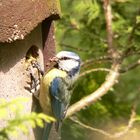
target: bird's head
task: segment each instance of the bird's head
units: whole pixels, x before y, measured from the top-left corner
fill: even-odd
[[[80,58],[76,53],[68,51],[62,51],[58,53],[55,58],[56,58],[57,68],[62,70],[68,72],[68,73],[70,76],[74,76],[75,74],[79,73],[81,60],[80,59]]]

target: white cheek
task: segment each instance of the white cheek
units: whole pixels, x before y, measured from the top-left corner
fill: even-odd
[[[78,67],[79,63],[77,61],[71,60],[62,60],[64,61],[60,62],[60,67],[65,70],[69,71],[74,68],[77,67]]]

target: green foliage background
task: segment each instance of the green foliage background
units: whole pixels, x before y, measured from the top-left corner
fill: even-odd
[[[106,31],[106,27],[103,6],[103,2],[100,0],[61,0],[62,17],[56,24],[56,33],[58,50],[68,50],[77,52],[80,56],[83,62],[89,59],[96,58],[107,55]],[[140,73],[139,66],[137,68],[121,75],[117,85],[109,91],[110,92],[106,95],[99,101],[75,114],[78,118],[82,122],[93,127],[111,130],[119,130],[122,126],[126,124],[129,119],[131,112],[131,108],[135,101],[137,104],[137,115],[140,114],[139,96],[140,92],[140,81],[139,77]],[[111,0],[112,11],[113,17],[112,16],[113,22],[112,26],[114,34],[114,44],[117,48],[120,53],[124,52],[129,47],[136,52],[140,50],[140,27],[139,25],[133,35],[133,39],[129,43],[129,38],[132,31],[134,25],[140,22],[140,16],[137,11],[140,11],[140,0]],[[106,72],[95,72],[83,77],[78,80],[77,85],[74,92],[72,97],[71,104],[75,103],[83,97],[90,94],[98,88],[105,80]],[[99,140],[101,139],[100,134],[95,133],[85,129],[79,126],[68,119],[64,122],[62,133],[62,140],[90,140],[94,139]],[[110,68],[111,64],[109,61],[101,63],[93,63],[84,68],[83,66],[81,69],[81,73],[89,69],[103,67]],[[122,68],[138,60],[139,55],[133,55],[128,57],[123,61]]]

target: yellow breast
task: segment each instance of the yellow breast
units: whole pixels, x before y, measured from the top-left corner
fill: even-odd
[[[68,74],[64,71],[54,68],[55,69],[50,70],[49,72],[44,75],[41,81],[40,89],[40,93],[39,98],[40,104],[42,108],[44,113],[47,114],[51,116],[53,116],[51,104],[51,102],[49,90],[51,83],[52,82],[54,78],[59,77],[65,78],[67,75]]]

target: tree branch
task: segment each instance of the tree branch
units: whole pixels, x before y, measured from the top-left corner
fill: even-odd
[[[106,136],[110,138],[119,138],[127,134],[129,130],[133,127],[134,122],[136,121],[135,116],[136,118],[136,114],[134,108],[133,108],[131,112],[130,120],[129,120],[128,124],[124,130],[123,131],[112,134],[100,129],[94,128],[83,123],[78,120],[77,120],[72,117],[70,117],[71,120],[76,123],[83,127],[92,131],[94,131]]]
[[[108,92],[115,83],[117,83],[117,80],[119,76],[120,62],[118,60],[118,54],[116,50],[113,45],[113,34],[111,25],[112,23],[112,18],[110,2],[109,0],[103,0],[104,4],[104,10],[106,19],[107,31],[108,46],[109,52],[113,61],[113,63],[111,67],[111,69],[109,73],[106,77],[106,79],[105,81],[97,90],[86,97],[85,97],[71,106],[69,108],[67,112],[66,117],[68,117],[84,108],[92,104],[99,99]]]
[[[140,66],[140,58],[138,61],[134,63],[129,65],[123,69],[120,69],[120,73],[124,73],[137,67]]]
[[[103,3],[105,16],[106,22],[106,28],[108,35],[107,33],[107,38],[108,46],[111,52],[111,50],[114,50],[113,45],[113,39],[112,24],[112,16],[111,11],[110,0],[103,0],[104,4]]]
[[[85,75],[89,74],[93,72],[101,71],[110,72],[111,70],[112,69],[104,68],[96,68],[88,70],[87,70],[83,72],[79,75],[78,79],[85,76]],[[139,65],[140,67],[140,58],[138,61],[125,67],[125,68],[119,70],[119,73],[124,73],[130,71],[128,70],[132,70],[138,67]]]
[[[70,117],[70,121],[71,120],[77,124],[83,127],[92,131],[94,131],[106,136],[110,138],[112,138],[112,135],[109,133],[103,130],[92,127],[83,123],[76,119],[76,120],[72,117]]]
[[[95,69],[91,69],[84,72],[80,74],[78,78],[80,78],[90,73],[100,71],[110,72],[112,70],[105,68],[93,68]]]
[[[108,52],[113,59],[113,61],[117,61],[116,60],[118,61],[119,56],[120,56],[118,52],[114,46],[113,42],[113,38],[112,23],[112,13],[111,9],[110,0],[103,0],[103,5],[105,17],[106,23],[107,38],[108,46]]]
[[[108,76],[107,74],[106,80],[97,90],[86,97],[85,97],[71,106],[69,108],[67,112],[66,117],[68,117],[84,108],[87,106],[88,106],[92,104],[99,99],[109,91],[110,89],[117,81],[119,74],[118,72],[120,65],[113,65],[111,70],[109,74]]]

